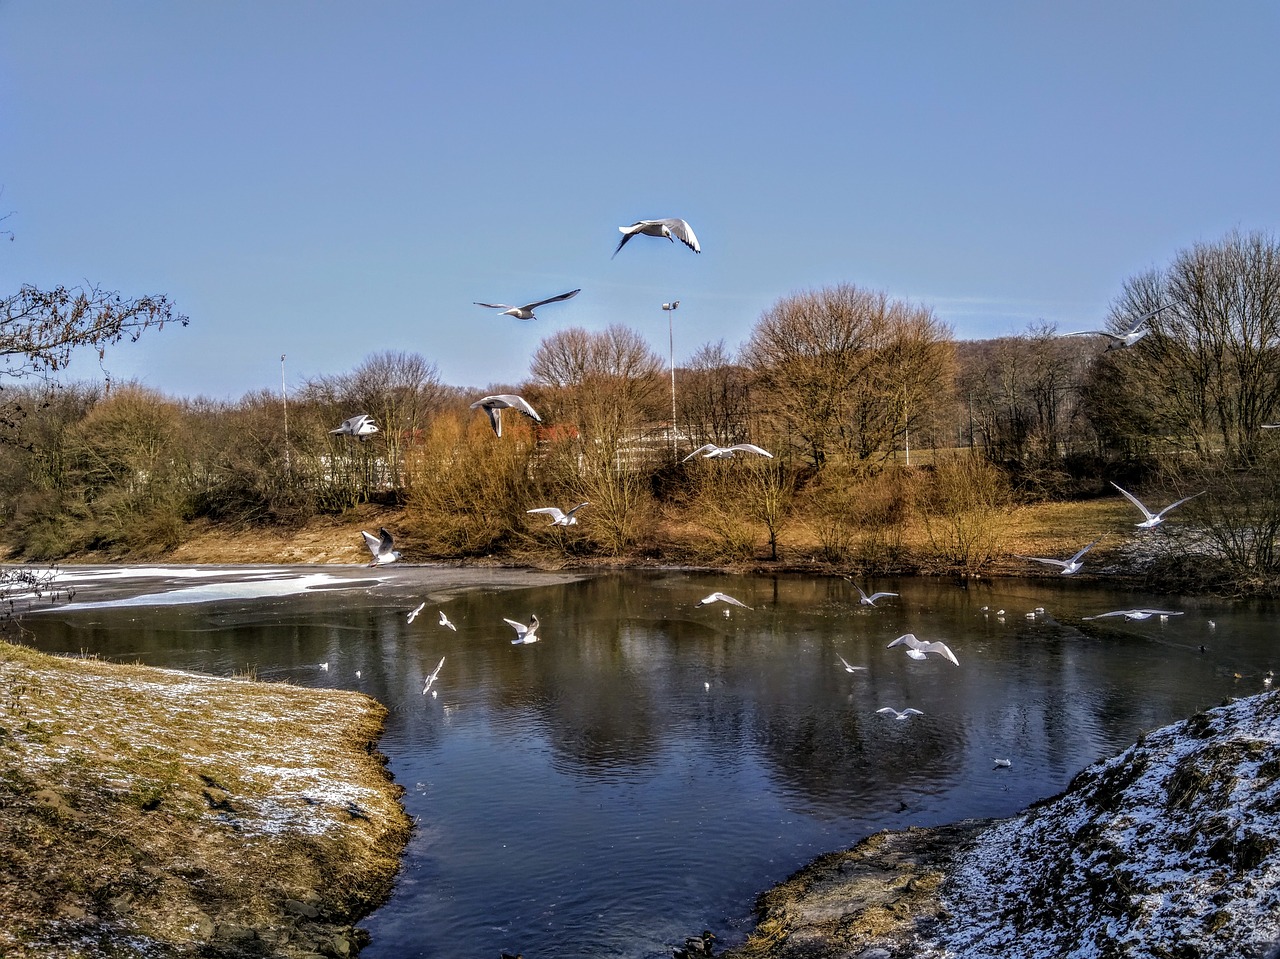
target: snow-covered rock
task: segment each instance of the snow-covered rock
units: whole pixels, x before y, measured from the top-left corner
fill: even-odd
[[[1088,767],[1059,795],[1004,821],[875,835],[853,850],[824,857],[761,899],[761,919],[755,934],[734,956],[859,957],[878,951],[893,957],[927,959],[1275,959],[1280,956],[1280,692],[1270,692],[1220,706],[1148,735],[1116,757]]]

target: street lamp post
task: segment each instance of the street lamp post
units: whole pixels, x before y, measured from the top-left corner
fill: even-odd
[[[281,354],[280,358],[281,366],[282,399],[284,426],[284,441],[286,464],[286,473],[291,472],[288,431],[287,408],[287,394],[285,384],[285,364],[286,354]]]
[[[673,312],[679,307],[679,299],[662,305],[662,309],[668,313],[669,323],[669,354],[671,385],[672,414],[671,419],[671,430],[673,453],[673,460],[678,458],[676,420],[676,396],[674,366]]]

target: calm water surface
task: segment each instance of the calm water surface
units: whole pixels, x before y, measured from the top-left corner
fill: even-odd
[[[669,956],[671,944],[708,927],[730,945],[746,936],[754,897],[822,852],[845,848],[877,830],[1010,814],[1061,789],[1086,764],[1118,752],[1143,733],[1234,696],[1260,691],[1262,673],[1279,666],[1271,606],[1170,599],[1055,580],[959,588],[950,580],[880,580],[865,585],[902,594],[871,610],[842,578],[734,577],[698,572],[645,572],[574,576],[421,568],[227,568],[62,572],[74,603],[25,618],[39,648],[223,674],[255,670],[258,678],[365,691],[392,710],[381,746],[417,825],[393,899],[365,923],[374,936],[368,958],[524,955],[530,959]],[[933,657],[919,663],[885,644],[905,631],[949,642],[961,666]],[[1185,611],[1165,622],[1081,621],[1084,616],[1138,605]],[[538,644],[514,647],[504,617],[525,621],[532,612],[544,623]],[[712,590],[728,591],[754,609],[694,608]],[[925,714],[901,722],[875,713],[882,706],[919,708]],[[422,695],[423,679],[445,657],[436,698]],[[459,627],[456,634],[438,625],[440,609]],[[424,599],[428,605],[412,625],[405,614]],[[848,674],[838,657],[865,668]]]

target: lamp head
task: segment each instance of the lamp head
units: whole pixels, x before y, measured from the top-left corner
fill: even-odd
[[[662,309],[667,311],[674,310],[678,308],[680,301],[676,300],[669,303],[662,303]]]

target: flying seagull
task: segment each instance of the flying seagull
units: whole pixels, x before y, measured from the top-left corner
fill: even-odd
[[[717,591],[705,597],[695,604],[695,608],[721,601],[731,605],[748,609],[752,608],[733,597],[721,592]]]
[[[362,535],[369,550],[373,557],[373,561],[368,565],[378,566],[396,562],[401,558],[401,552],[395,549],[392,535],[386,528],[381,528],[377,537],[366,531],[362,531]]]
[[[880,591],[870,595],[866,594],[860,586],[852,581],[849,577],[844,577],[854,585],[860,596],[860,605],[876,606],[876,600],[881,598],[892,597],[896,597],[900,595],[895,592]]]
[[[496,436],[501,437],[502,433],[501,410],[509,408],[514,409],[528,416],[537,422],[542,423],[541,418],[534,409],[523,397],[512,394],[499,394],[484,397],[470,405],[470,409],[482,408],[486,411]]]
[[[923,711],[910,707],[898,712],[894,707],[885,706],[876,710],[877,714],[891,715],[894,719],[899,721],[907,719],[913,715],[924,715]]]
[[[677,218],[638,221],[628,226],[618,228],[623,235],[613,255],[614,257],[632,237],[638,234],[667,238],[673,242],[677,238],[696,253],[700,253],[700,245],[691,227],[685,220]]]
[[[1123,616],[1126,621],[1133,620],[1145,620],[1157,615],[1164,619],[1170,616],[1183,615],[1183,612],[1143,608],[1136,609],[1117,610],[1091,616],[1082,617],[1083,620],[1091,620],[1110,617]]]
[[[426,695],[436,680],[445,661],[445,657],[443,656],[433,671],[427,676],[423,690],[423,695]]]
[[[546,514],[550,516],[552,526],[568,526],[577,524],[578,520],[574,513],[590,503],[585,501],[564,512],[556,507],[546,507],[527,510],[528,514]]]
[[[1142,512],[1146,518],[1144,522],[1134,524],[1139,528],[1153,528],[1163,522],[1166,513],[1178,506],[1206,492],[1202,491],[1183,498],[1166,507],[1158,513],[1153,514],[1138,498],[1112,481],[1111,484]]]
[[[1142,328],[1146,321],[1171,305],[1165,304],[1139,317],[1126,332],[1119,334],[1104,330],[1093,330],[1079,331],[1063,334],[1067,336],[1090,335],[1101,335],[1109,339],[1106,351],[1118,348],[1126,348],[1131,347],[1148,334],[1151,330]]]
[[[927,653],[935,653],[959,666],[958,660],[955,655],[945,643],[938,641],[921,641],[913,633],[907,633],[897,638],[888,644],[886,648],[902,645],[906,646],[906,653],[911,658],[919,660],[925,659]]]
[[[522,320],[528,320],[537,319],[533,311],[538,307],[551,303],[567,300],[577,295],[582,290],[576,289],[565,293],[524,305],[516,306],[505,304],[497,304],[474,301],[475,305],[479,305],[483,307],[502,310],[502,315],[509,315]]]
[[[440,625],[456,632],[457,628],[447,617],[443,610],[439,610],[439,625]]]
[[[711,443],[707,443],[692,452],[680,461],[684,462],[701,454],[705,458],[731,458],[738,452],[748,452],[773,458],[773,454],[762,448],[753,444],[743,443],[725,447],[721,447]]]
[[[868,668],[864,666],[852,666],[842,655],[837,654],[846,672],[852,673],[856,671],[864,671]]]
[[[504,617],[504,621],[515,629],[517,637],[511,644],[515,645],[536,643],[538,639],[537,633],[540,623],[536,614],[531,616],[530,621],[527,625]]]
[[[370,436],[379,431],[379,427],[375,423],[373,417],[368,414],[361,414],[346,420],[338,427],[327,432],[331,435],[347,435],[356,437],[363,442]]]
[[[408,623],[412,623],[425,606],[425,601],[408,613],[407,620]]]
[[[1050,558],[1046,558],[1016,555],[1020,558],[1061,567],[1060,575],[1070,575],[1075,573],[1083,566],[1083,556],[1099,541],[1095,540],[1082,549],[1069,560],[1065,561]]]

